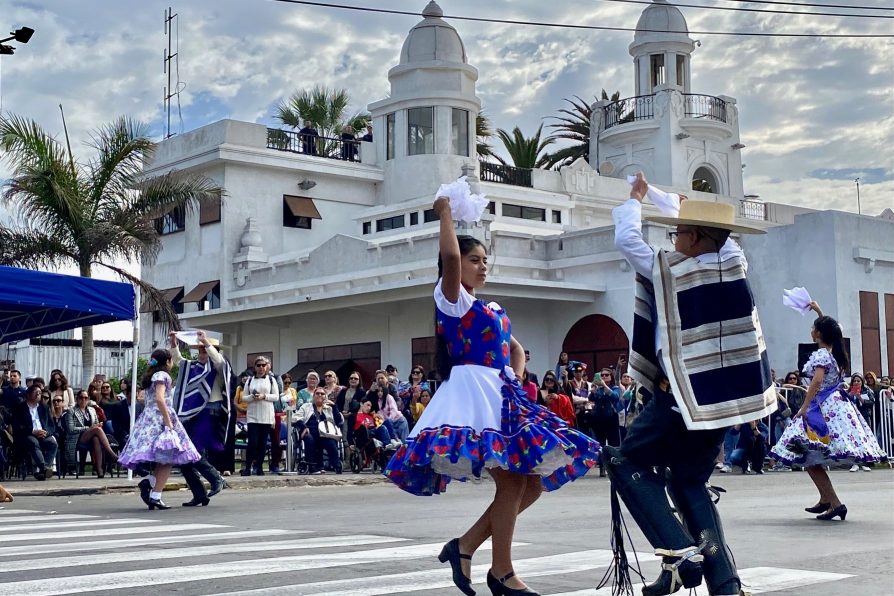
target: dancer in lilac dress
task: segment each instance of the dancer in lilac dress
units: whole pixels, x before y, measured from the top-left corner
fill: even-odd
[[[172,466],[193,463],[201,458],[173,410],[172,397],[172,380],[169,374],[172,367],[170,354],[165,350],[158,349],[153,352],[149,361],[149,367],[142,379],[142,386],[146,393],[145,409],[136,422],[125,447],[119,455],[119,464],[132,470],[140,464],[155,463],[154,474],[140,484],[141,494],[149,509],[170,509],[161,499],[161,493],[169,476]]]
[[[806,466],[807,471],[819,492],[819,502],[805,511],[818,514],[816,519],[831,520],[838,516],[844,522],[848,509],[839,499],[824,466],[832,462],[842,462],[866,464],[886,459],[886,455],[879,446],[870,428],[857,409],[839,389],[842,379],[842,370],[850,365],[844,346],[841,328],[835,319],[824,315],[816,303],[812,302],[810,306],[818,315],[811,332],[812,339],[819,345],[819,349],[812,353],[802,371],[811,380],[804,403],[771,452],[773,458],[785,463]]]
[[[447,198],[441,197],[433,206],[440,219],[440,279],[434,291],[439,372],[445,379],[418,420],[405,445],[396,452],[384,473],[403,490],[420,496],[442,493],[451,479],[479,479],[485,469],[497,484],[493,503],[465,534],[446,543],[438,560],[451,563],[454,584],[466,595],[474,595],[469,575],[473,553],[492,535],[493,561],[486,582],[494,595],[534,595],[514,573],[511,558],[511,544],[517,515],[537,500],[543,490],[551,491],[584,474],[597,463],[599,444],[573,429],[547,409],[529,401],[518,380],[524,369],[524,351],[512,334],[508,314],[497,304],[476,299],[472,292],[486,283],[487,259],[483,244],[468,235],[457,238]]]

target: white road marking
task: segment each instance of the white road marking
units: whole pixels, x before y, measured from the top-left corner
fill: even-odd
[[[32,522],[48,522],[56,520],[74,520],[97,519],[99,516],[74,514],[51,514],[46,513],[39,515],[27,515],[15,517],[10,517],[0,518],[0,531],[4,530],[8,527],[3,524],[15,523],[27,521]]]
[[[80,528],[92,528],[100,526],[122,525],[135,524],[149,524],[158,523],[162,520],[156,519],[137,519],[111,519],[89,520],[73,522],[50,523],[46,523],[0,526],[4,533],[15,531],[56,530],[64,530]],[[116,530],[116,532],[123,532],[123,530]],[[18,539],[17,535],[12,539]]]
[[[101,528],[95,529],[65,531],[57,532],[45,532],[11,536],[4,536],[4,543],[26,541],[38,541],[61,540],[80,537],[119,536],[124,532],[121,528]],[[128,528],[125,532],[129,535],[181,531],[189,531],[201,529],[221,528],[225,526],[210,524],[173,524],[168,525]]]

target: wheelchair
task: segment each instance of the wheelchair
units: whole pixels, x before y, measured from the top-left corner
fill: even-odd
[[[292,434],[293,458],[292,471],[296,472],[301,475],[306,475],[311,473],[311,471],[316,464],[315,460],[316,454],[312,453],[307,453],[304,442],[300,436],[300,428],[296,423],[292,423],[289,430]],[[336,447],[337,455],[341,463],[345,461],[344,447],[343,442],[339,440]],[[334,469],[335,465],[329,461],[328,455],[324,449],[323,456],[323,469]]]
[[[383,472],[390,458],[396,450],[392,447],[386,446],[371,436],[366,428],[361,426],[357,431],[352,431],[349,441],[349,463],[351,471],[356,474],[366,470],[376,473]],[[354,423],[353,416],[349,416],[349,428],[352,428]]]

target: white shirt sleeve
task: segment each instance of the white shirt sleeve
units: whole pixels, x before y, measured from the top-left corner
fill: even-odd
[[[449,316],[459,318],[463,317],[471,308],[475,301],[475,297],[470,294],[461,284],[460,287],[460,293],[456,303],[449,302],[442,292],[441,285],[442,281],[440,278],[434,290],[434,298],[437,308]]]
[[[611,211],[615,227],[615,246],[632,266],[636,272],[650,279],[655,255],[653,249],[643,240],[641,217],[642,205],[635,199],[631,198]]]
[[[748,264],[743,251],[736,241],[730,237],[721,248],[719,254],[719,258],[721,262],[725,261],[731,258],[740,257],[743,261],[743,262],[746,273],[748,269]]]

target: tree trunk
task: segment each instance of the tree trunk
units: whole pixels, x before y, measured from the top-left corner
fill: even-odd
[[[95,354],[93,326],[86,326],[82,328],[82,366],[81,387],[87,388],[92,381],[94,376],[95,364]],[[89,263],[82,263],[80,266],[80,276],[89,278],[92,277],[92,271]]]

